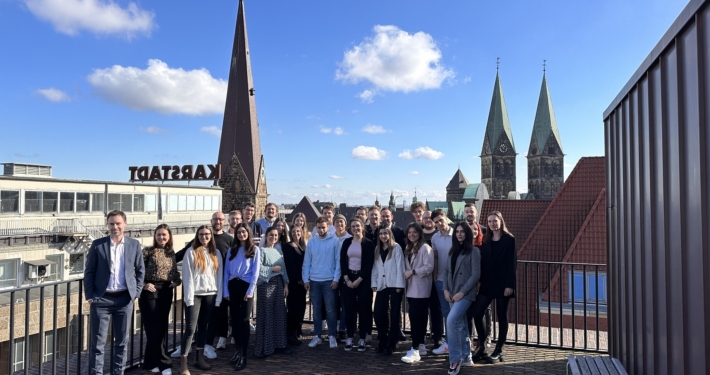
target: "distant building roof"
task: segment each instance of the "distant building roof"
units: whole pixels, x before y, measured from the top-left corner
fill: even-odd
[[[494,211],[500,211],[508,229],[516,239],[516,250],[520,249],[550,204],[551,200],[520,200],[498,199],[487,199],[483,201],[482,208],[479,214],[479,221],[483,226],[487,226],[487,218],[488,214]]]
[[[461,201],[459,202],[454,201],[450,202],[451,206],[450,211],[446,213],[451,219],[452,217],[454,221],[461,220],[465,219],[465,208],[466,202]]]
[[[448,213],[448,203],[445,201],[427,201],[426,203],[429,211],[433,211],[436,209],[440,209],[444,210],[445,213]]]
[[[403,229],[405,229],[407,225],[415,221],[414,217],[411,212],[412,211],[395,211],[397,212],[393,212],[393,220],[396,225]]]
[[[512,200],[520,200],[521,198],[520,193],[516,191],[510,191],[508,194],[507,199]]]
[[[464,192],[463,199],[466,200],[472,200],[476,199],[480,200],[487,199],[489,195],[485,184],[479,183],[471,183],[473,184],[468,184]]]
[[[295,214],[300,213],[304,214],[307,222],[316,222],[317,218],[321,216],[320,212],[313,203],[307,196],[304,196],[300,202],[296,206],[286,220],[290,223]]]
[[[453,188],[454,189],[467,187],[469,184],[466,178],[460,169],[458,169],[452,178],[447,186],[447,189]]]

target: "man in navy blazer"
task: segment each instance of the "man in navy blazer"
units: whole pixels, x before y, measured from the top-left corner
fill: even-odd
[[[127,357],[129,333],[134,299],[138,297],[143,287],[144,277],[144,263],[140,243],[134,239],[123,236],[126,225],[126,215],[121,211],[115,210],[107,214],[107,225],[110,236],[94,240],[88,252],[84,275],[84,287],[85,297],[90,306],[90,319],[91,333],[89,349],[89,364],[90,374],[103,374],[104,360],[104,348],[106,343],[110,318],[113,317],[114,356],[112,360],[114,365],[113,375],[123,374]]]

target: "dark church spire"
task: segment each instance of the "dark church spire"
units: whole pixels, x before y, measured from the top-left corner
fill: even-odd
[[[249,201],[257,205],[257,212],[261,212],[266,198],[266,186],[263,157],[261,150],[260,139],[255,99],[255,91],[253,83],[245,18],[244,1],[239,0],[233,47],[231,55],[228,85],[218,161],[222,166],[223,171],[220,185],[226,190],[223,194],[223,208],[228,209],[233,207],[242,208],[244,203]]]

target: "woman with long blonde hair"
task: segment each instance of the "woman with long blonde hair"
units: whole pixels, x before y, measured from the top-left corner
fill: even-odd
[[[220,305],[222,300],[222,279],[223,273],[222,256],[217,251],[212,229],[209,225],[202,225],[198,229],[191,246],[186,252],[182,264],[183,288],[183,300],[185,307],[186,328],[182,337],[181,348],[181,375],[190,375],[187,363],[187,358],[196,328],[198,333],[196,339],[196,358],[195,365],[202,370],[208,370],[212,367],[206,362],[204,354],[204,346],[206,341],[207,327],[213,308]]]
[[[306,217],[304,213],[300,212],[296,213],[292,219],[292,222],[291,227],[293,227],[297,226],[302,228],[304,243],[305,241],[306,245],[311,236],[311,231],[308,230]]]

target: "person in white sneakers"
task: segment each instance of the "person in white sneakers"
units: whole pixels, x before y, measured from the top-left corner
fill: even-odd
[[[429,302],[432,285],[432,274],[435,262],[434,255],[429,245],[424,242],[422,227],[416,223],[410,223],[406,229],[406,247],[404,253],[404,263],[405,267],[404,276],[407,284],[406,291],[407,300],[409,304],[409,317],[411,324],[412,347],[401,360],[405,363],[413,363],[419,361],[422,355],[426,355],[425,337],[427,326]]]
[[[310,299],[313,305],[312,310],[314,314],[314,336],[308,347],[315,347],[322,342],[320,336],[323,329],[321,305],[325,302],[328,325],[333,331],[329,331],[329,343],[331,348],[337,348],[337,342],[334,336],[337,316],[336,307],[336,291],[340,278],[340,244],[336,236],[328,232],[329,228],[328,220],[323,217],[319,217],[316,222],[317,235],[310,240],[306,247],[302,271],[302,275],[305,289],[310,292]]]
[[[374,307],[374,318],[378,333],[379,344],[375,351],[384,355],[391,355],[399,340],[401,313],[401,302],[405,285],[404,272],[404,258],[400,245],[395,242],[392,232],[389,228],[384,227],[379,229],[373,270],[371,276],[371,286],[373,291],[377,292]]]
[[[436,279],[434,285],[438,294],[443,320],[446,321],[450,310],[449,302],[445,298],[443,290],[444,270],[448,254],[452,246],[453,230],[448,224],[448,220],[442,209],[436,209],[431,214],[431,219],[438,230],[431,238],[432,249],[437,259],[437,266],[435,271]],[[449,347],[446,341],[443,341],[441,345],[431,352],[438,355],[448,354]]]

